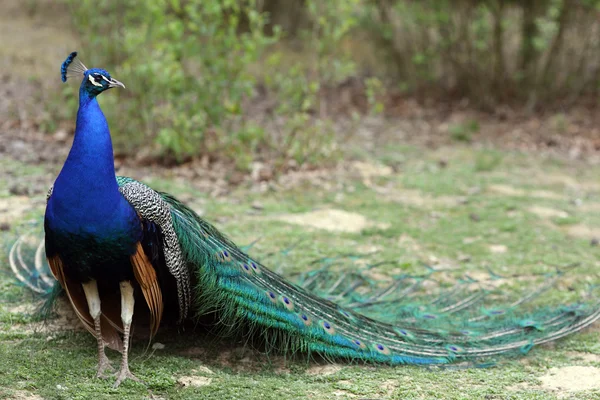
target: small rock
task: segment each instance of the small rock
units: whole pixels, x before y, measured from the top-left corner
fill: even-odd
[[[308,375],[325,376],[333,375],[342,370],[342,366],[334,364],[329,364],[331,365],[317,365],[309,368],[306,372]]]
[[[214,374],[214,372],[212,370],[205,366],[201,366],[197,369],[199,373],[200,372],[207,374]]]
[[[66,130],[62,129],[59,129],[61,130],[57,130],[53,135],[53,138],[57,141],[62,142],[66,141],[68,138],[68,133]]]
[[[195,376],[183,376],[185,377],[180,377],[177,381],[178,383],[184,387],[189,387],[191,386],[196,387],[200,387],[210,385],[212,382],[212,378],[203,377]]]
[[[467,262],[471,261],[471,257],[470,255],[463,254],[459,255],[458,258],[457,258],[459,262]]]
[[[595,247],[599,246],[600,242],[600,240],[597,238],[592,238],[590,242],[590,245],[594,247]]]
[[[470,219],[475,222],[479,222],[481,219],[479,215],[474,213],[471,213],[469,216]]]
[[[157,342],[153,344],[152,347],[153,350],[163,350],[165,347],[165,345],[161,343]]]
[[[29,194],[29,191],[27,186],[17,184],[13,184],[9,189],[9,193],[13,195],[20,196],[25,196]]]
[[[252,203],[251,206],[254,210],[263,210],[264,208],[264,207],[260,202],[256,201]]]
[[[489,248],[492,253],[498,253],[496,254],[502,253],[506,253],[508,249],[507,246],[503,245],[490,245]]]
[[[468,188],[467,193],[469,195],[475,195],[481,193],[481,187],[477,186],[472,187]]]
[[[0,222],[0,231],[6,231],[10,230],[10,224],[6,222],[2,222],[1,224]]]
[[[430,217],[434,219],[438,219],[442,217],[443,215],[442,213],[435,211],[433,211],[430,213]]]

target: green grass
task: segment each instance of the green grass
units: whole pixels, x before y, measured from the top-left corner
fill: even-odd
[[[598,279],[600,248],[590,245],[591,236],[569,236],[569,227],[586,225],[592,233],[600,229],[600,216],[591,208],[577,205],[582,198],[585,205],[600,204],[599,167],[533,156],[461,147],[430,151],[405,146],[379,154],[373,162],[396,164],[399,172],[362,181],[356,174],[333,178],[325,185],[308,181],[288,189],[261,193],[241,185],[226,197],[212,198],[185,183],[176,183],[171,177],[157,176],[149,181],[153,187],[184,197],[240,245],[259,239],[250,252],[257,257],[274,252],[264,263],[287,276],[307,269],[312,260],[329,254],[379,252],[369,259],[401,260],[400,267],[383,266],[378,272],[384,274],[422,270],[424,264],[446,266],[455,277],[489,269],[505,276],[552,272],[555,267],[578,262],[583,266],[570,272],[566,284],[560,284],[540,301],[558,304],[579,298],[581,291],[564,290],[568,286],[583,288],[586,281]],[[112,380],[95,380],[95,341],[88,333],[67,331],[49,332],[39,329],[41,324],[15,306],[31,302],[32,294],[14,284],[8,272],[6,246],[0,252],[0,398],[35,395],[45,398],[108,398],[231,399],[248,398],[278,399],[381,398],[416,399],[557,399],[560,393],[546,390],[539,379],[551,368],[575,365],[600,366],[600,332],[595,328],[560,341],[555,345],[536,348],[525,358],[511,359],[489,369],[427,369],[412,367],[341,366],[335,369],[318,362],[286,361],[280,356],[266,356],[231,339],[218,339],[204,332],[177,335],[172,331],[160,333],[155,340],[166,345],[164,350],[147,349],[145,340],[135,341],[131,356],[131,368],[147,385],[127,381],[117,390],[112,389]],[[357,233],[334,232],[281,222],[282,214],[302,213],[325,208],[333,208],[364,215],[372,225]],[[12,163],[11,174],[22,174],[21,180],[39,179],[45,171]],[[19,222],[42,217],[43,193],[31,203],[34,210],[19,216]],[[567,218],[543,217],[531,212],[532,205],[569,213]],[[0,243],[11,244],[22,225],[14,221],[12,230],[0,233]],[[512,279],[505,291],[515,293],[533,285],[532,281]],[[204,386],[184,387],[177,381],[184,376],[203,377]],[[600,398],[600,390],[567,393],[570,399]],[[498,185],[513,188],[513,192],[498,192]],[[254,210],[251,205],[259,200],[263,210]],[[9,198],[9,192],[0,192],[0,200]],[[109,357],[116,361],[118,355],[110,352]],[[284,256],[282,250],[295,247]],[[448,160],[444,167],[438,161]]]

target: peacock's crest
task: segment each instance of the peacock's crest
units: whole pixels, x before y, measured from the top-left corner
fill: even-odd
[[[66,82],[68,78],[83,77],[85,73],[89,69],[78,59],[76,59],[78,52],[71,52],[61,66],[61,76],[62,82]]]

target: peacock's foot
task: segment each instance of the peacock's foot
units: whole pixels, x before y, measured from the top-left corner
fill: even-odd
[[[115,388],[119,387],[122,382],[126,379],[130,379],[136,382],[144,383],[142,381],[130,372],[129,368],[126,364],[125,366],[122,366],[120,370],[115,376],[117,376],[117,379],[113,387],[114,388]]]
[[[110,373],[114,371],[114,369],[110,363],[106,355],[102,354],[99,359],[99,360],[96,377],[99,378],[105,379],[109,377],[109,376],[104,373],[107,369]]]

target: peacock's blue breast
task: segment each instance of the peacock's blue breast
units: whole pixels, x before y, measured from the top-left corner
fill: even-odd
[[[108,198],[96,201],[84,201],[74,202],[72,196],[62,196],[54,191],[47,204],[45,222],[47,251],[54,252],[60,256],[70,276],[79,281],[111,279],[125,280],[130,278],[131,270],[129,259],[135,252],[137,243],[142,239],[142,227],[136,212],[131,206],[118,192],[114,199]]]

